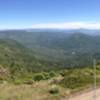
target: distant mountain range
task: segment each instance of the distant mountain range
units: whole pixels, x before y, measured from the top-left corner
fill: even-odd
[[[69,48],[76,48],[78,47],[83,48],[84,46],[88,48],[88,46],[90,47],[91,45],[91,48],[94,44],[96,47],[100,45],[95,45],[100,43],[99,37],[100,39],[99,30],[87,30],[83,29],[75,30],[44,30],[46,29],[38,30],[29,29],[27,30],[12,30],[0,31],[0,38],[6,38],[15,40],[23,44],[23,45],[31,48],[35,47],[39,47],[56,48],[66,49]]]
[[[85,29],[82,28],[78,29],[26,29],[26,31],[33,32],[63,32],[67,33],[65,32],[70,33],[75,33],[75,32],[88,34],[93,35],[100,35],[100,30],[98,29]]]

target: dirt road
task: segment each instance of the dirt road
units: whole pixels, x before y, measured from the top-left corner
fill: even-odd
[[[96,99],[95,99],[94,95],[94,91],[90,91],[78,94],[69,98],[66,97],[64,100],[96,100],[100,100],[100,88],[98,89],[96,89]]]

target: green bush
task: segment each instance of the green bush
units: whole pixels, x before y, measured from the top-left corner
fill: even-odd
[[[35,77],[33,79],[36,81],[44,80],[45,78],[43,74],[44,73],[40,73],[33,76]]]
[[[56,73],[54,71],[50,71],[52,72],[49,72],[50,77],[52,77],[56,76]]]
[[[37,81],[43,80],[47,80],[57,75],[56,74],[56,73],[52,71],[50,72],[42,72],[34,75],[34,80]]]
[[[50,77],[49,73],[43,72],[42,75],[43,73],[44,77],[45,80],[50,79]]]

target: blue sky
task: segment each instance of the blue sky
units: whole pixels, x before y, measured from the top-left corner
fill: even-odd
[[[87,24],[88,24],[88,27],[99,27],[100,25],[100,0],[1,0],[0,3],[0,29],[19,28],[38,27],[43,28],[47,26],[48,26],[49,29],[51,26],[57,28],[58,26],[58,28],[62,26],[65,27],[67,23],[67,27],[70,23],[70,27],[73,26],[73,27],[78,25],[79,28],[79,25],[83,27],[84,26]]]

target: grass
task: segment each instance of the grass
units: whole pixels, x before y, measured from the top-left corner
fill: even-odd
[[[58,86],[59,87],[59,91],[61,92],[55,94],[51,94],[49,91],[52,87],[54,85],[50,84],[50,80],[46,80],[42,81],[36,82],[30,85],[24,84],[22,84],[18,85],[9,83],[1,84],[0,85],[0,92],[1,90],[0,95],[0,100],[61,100],[62,96],[63,96],[64,92],[63,88],[62,88]]]

